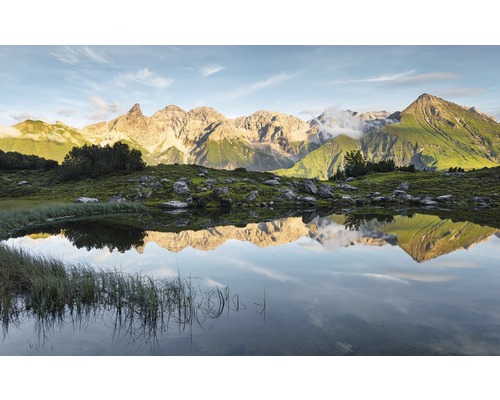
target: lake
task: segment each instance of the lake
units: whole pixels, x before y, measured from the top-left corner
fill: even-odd
[[[181,315],[178,308],[154,327],[140,321],[123,318],[113,309],[99,307],[77,316],[68,312],[59,318],[38,318],[31,313],[22,311],[7,325],[4,320],[0,355],[500,355],[500,237],[498,229],[469,222],[456,222],[431,215],[316,215],[312,214],[234,225],[228,224],[192,229],[178,215],[175,224],[140,226],[120,217],[113,217],[67,222],[33,231],[2,241],[9,248],[22,248],[34,255],[50,256],[71,263],[84,263],[94,268],[146,275],[156,279],[182,279],[190,285],[194,300],[188,314]]]

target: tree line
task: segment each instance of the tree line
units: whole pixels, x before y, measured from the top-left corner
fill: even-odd
[[[146,165],[142,158],[142,153],[138,150],[129,148],[127,144],[120,142],[116,142],[113,146],[107,145],[103,146],[91,145],[85,145],[81,147],[73,147],[65,157],[60,166],[57,161],[44,159],[44,158],[32,155],[26,155],[16,152],[5,152],[0,150],[0,169],[7,170],[22,169],[27,170],[50,169],[55,169],[57,177],[63,181],[80,179],[89,177],[94,178],[112,173],[117,171],[127,173],[144,169]]]
[[[375,162],[367,161],[360,150],[358,149],[346,153],[344,160],[344,167],[342,170],[339,165],[337,172],[328,179],[334,181],[339,180],[343,180],[350,177],[354,177],[363,176],[373,172],[390,172],[395,171],[416,172],[416,167],[412,164],[405,166],[397,166],[392,158]]]

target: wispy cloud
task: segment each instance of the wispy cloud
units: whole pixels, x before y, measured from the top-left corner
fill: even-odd
[[[23,112],[25,113],[16,114],[12,114],[8,116],[16,121],[23,121],[29,119],[37,119],[34,115],[28,112]]]
[[[103,52],[87,46],[80,47],[80,46],[65,46],[54,52],[49,53],[60,61],[67,64],[74,65],[85,60],[90,60],[94,62],[104,64],[109,62],[109,61]]]
[[[297,76],[297,74],[282,73],[277,75],[274,75],[264,80],[248,85],[238,88],[231,93],[228,94],[228,97],[239,97],[243,96],[265,89],[276,86]]]
[[[123,73],[119,74],[115,81],[118,86],[122,87],[126,86],[130,82],[143,85],[152,87],[158,89],[164,89],[170,86],[174,81],[174,79],[166,77],[160,75],[155,72],[151,71],[147,68],[142,68],[132,73]]]
[[[351,82],[380,82],[395,81],[407,78],[408,77],[416,72],[416,70],[411,70],[404,72],[395,74],[385,75],[369,78],[358,80],[351,80]]]
[[[202,76],[207,77],[208,77],[217,73],[225,69],[225,66],[224,66],[217,64],[209,64],[211,65],[207,65],[200,68],[200,72]]]
[[[89,120],[97,121],[106,120],[109,116],[113,116],[122,112],[123,112],[123,108],[121,106],[118,102],[111,103],[111,104],[107,102],[103,99],[99,97],[95,96],[90,96],[89,99],[91,102],[93,109],[91,113],[86,116]]]
[[[74,116],[77,112],[77,110],[75,109],[61,109],[57,111],[57,114],[63,116],[69,117]]]
[[[464,97],[468,96],[472,96],[480,94],[487,92],[487,89],[478,87],[459,87],[455,88],[450,88],[442,90],[436,90],[437,94],[444,97],[449,96]]]
[[[0,126],[0,138],[16,138],[21,136],[21,132],[15,128],[7,126]]]
[[[411,70],[399,73],[383,75],[363,79],[339,80],[332,82],[337,84],[340,83],[383,83],[396,86],[433,82],[437,81],[452,80],[460,78],[460,74],[452,72],[434,72],[418,74],[415,74],[416,69]]]

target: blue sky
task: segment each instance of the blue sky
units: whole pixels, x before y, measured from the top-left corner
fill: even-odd
[[[140,103],[144,113],[148,115],[172,103],[188,110],[200,106],[210,106],[229,117],[247,116],[260,108],[292,114],[307,120],[331,106],[359,111],[402,110],[421,94],[427,92],[462,105],[475,106],[500,120],[500,46],[210,46],[40,46],[0,46],[0,125],[13,125],[28,118],[54,122],[58,120],[79,128],[98,121],[109,120],[127,111],[136,103]]]

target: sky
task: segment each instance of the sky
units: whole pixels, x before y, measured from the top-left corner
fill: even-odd
[[[464,106],[473,106],[500,119],[500,46],[332,45],[241,45],[136,46],[118,45],[111,46],[95,45],[1,45],[0,50],[0,125],[11,126],[26,119],[39,119],[52,123],[58,120],[78,128],[97,122],[112,119],[128,111],[135,103],[139,103],[145,115],[149,116],[168,105],[175,104],[187,111],[198,106],[211,106],[229,118],[247,115],[263,109],[291,114],[308,121],[329,107],[362,112],[384,110],[392,112],[402,110],[423,93],[429,93]]]

